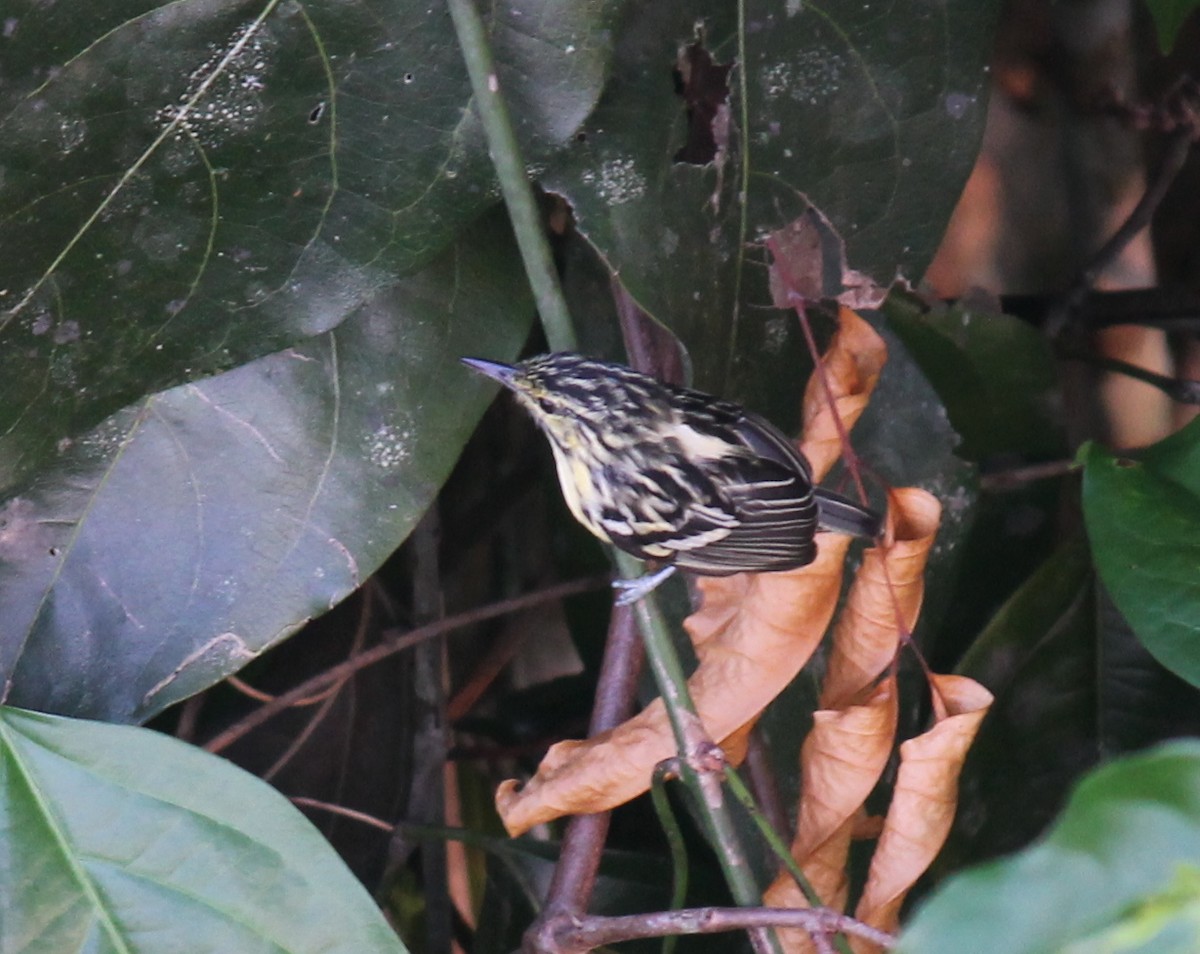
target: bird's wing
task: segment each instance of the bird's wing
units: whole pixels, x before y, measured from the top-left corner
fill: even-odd
[[[675,560],[680,568],[707,575],[725,575],[740,572],[761,572],[794,568],[811,562],[817,553],[814,541],[817,513],[811,485],[806,474],[764,457],[730,458],[725,465],[728,473],[716,481],[724,499],[724,510],[735,517],[737,524],[719,539],[693,547],[681,547]]]
[[[644,559],[674,560],[678,567],[710,576],[787,569],[811,562],[816,552],[813,540],[817,512],[806,461],[784,436],[763,419],[723,402],[714,407],[709,398],[702,414],[686,414],[673,435],[674,446],[645,451],[646,466],[639,469],[636,483],[621,485],[627,496],[610,508],[600,522],[616,545]]]
[[[636,472],[623,474],[624,479],[605,482],[615,495],[601,507],[596,519],[614,545],[642,559],[671,560],[679,551],[718,542],[739,526],[738,516],[717,491],[710,476],[687,460],[672,455],[651,460]]]

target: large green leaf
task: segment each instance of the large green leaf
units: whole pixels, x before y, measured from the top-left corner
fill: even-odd
[[[494,177],[445,5],[396,0],[217,0],[203,3],[10,0],[4,7],[0,63],[0,384],[0,493],[53,458],[56,446],[141,396],[224,370],[334,328],[401,275],[422,267],[495,200]],[[520,0],[493,9],[491,29],[498,65],[530,161],[539,161],[571,136],[597,100],[606,71],[615,2],[563,5],[551,0]]]
[[[902,935],[896,951],[929,954],[970,951],[974,954],[1050,954],[1054,952],[1142,952],[1160,954],[1189,954],[1200,948],[1200,742],[1172,743],[1149,753],[1131,757],[1096,770],[1081,783],[1056,826],[1043,842],[1009,859],[989,864],[950,880],[917,913]]]
[[[142,719],[224,677],[353,590],[403,539],[444,480],[492,393],[456,361],[464,352],[511,357],[526,337],[532,308],[511,237],[490,216],[433,264],[373,296],[337,329],[229,372],[145,398],[77,440],[61,442],[54,462],[0,507],[0,679],[10,703],[50,711],[120,720]]]
[[[994,3],[915,0],[879,5],[847,0],[819,3],[754,0],[745,6],[744,31],[739,28],[736,3],[638,4],[617,46],[612,79],[581,133],[551,166],[543,180],[572,203],[580,228],[647,311],[680,334],[693,359],[700,386],[728,391],[730,380],[760,375],[776,355],[785,368],[795,324],[763,309],[769,305],[761,251],[748,246],[802,213],[809,200],[824,212],[845,241],[850,265],[887,284],[897,272],[919,279],[937,244],[974,159],[982,128]],[[706,167],[675,161],[691,126],[671,74],[682,46],[698,39],[721,65],[745,58],[730,74],[730,134],[724,157]],[[743,376],[735,367],[734,344],[753,365]]]
[[[955,829],[940,864],[951,868],[1014,851],[1037,837],[1060,811],[1070,789],[1101,758],[1141,748],[1175,736],[1200,732],[1200,700],[1195,689],[1164,669],[1146,652],[1099,586],[1085,541],[1080,537],[1062,546],[1016,591],[979,636],[957,670],[983,683],[996,696],[963,768]]]
[[[897,290],[890,294],[884,305],[885,316],[936,387],[957,432],[964,438],[959,451],[965,458],[977,461],[989,455],[1007,453],[1026,455],[1062,453],[1062,435],[1053,415],[1058,377],[1053,355],[1045,336],[1028,324],[1003,314],[985,312],[963,305],[929,307],[912,294]]]
[[[1173,49],[1181,27],[1200,5],[1200,0],[1146,0],[1146,5],[1154,20],[1160,51],[1167,53]]]
[[[170,954],[206,950],[240,954],[252,952],[398,954],[404,950],[367,894],[312,825],[273,789],[227,762],[149,730],[84,722],[0,708],[0,950],[25,954],[59,954],[70,951]]]
[[[1200,421],[1195,421],[1181,431],[1137,455],[1136,459],[1117,457],[1093,444],[1080,453],[1085,466],[1083,493],[1084,514],[1096,565],[1116,604],[1150,652],[1167,668],[1200,687]]]

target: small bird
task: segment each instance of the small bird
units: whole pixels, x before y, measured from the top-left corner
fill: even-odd
[[[770,422],[734,403],[697,391],[666,384],[621,365],[563,352],[535,356],[513,366],[471,357],[460,361],[511,390],[549,438],[563,495],[574,516],[597,538],[643,560],[666,565],[634,580],[615,580],[619,604],[634,603],[678,569],[711,576],[787,570],[809,564],[817,554],[814,536],[818,528],[872,538],[880,533],[880,516],[839,495],[813,486],[810,465],[801,452]]]

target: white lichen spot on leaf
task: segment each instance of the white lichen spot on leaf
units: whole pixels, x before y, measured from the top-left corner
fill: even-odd
[[[411,453],[412,431],[392,424],[387,424],[378,428],[369,436],[366,449],[368,458],[374,466],[386,470],[390,470],[400,466],[409,459]]]
[[[261,95],[266,87],[274,44],[267,32],[256,22],[240,27],[224,45],[210,44],[208,58],[189,74],[187,86],[177,102],[160,108],[156,117],[163,124],[177,123],[180,138],[190,136],[208,148],[220,147],[230,136],[250,132],[265,111]]]
[[[604,161],[598,170],[586,170],[582,176],[583,182],[596,188],[598,198],[616,205],[635,200],[643,196],[646,190],[646,181],[635,165],[634,160],[627,158],[620,158]]]

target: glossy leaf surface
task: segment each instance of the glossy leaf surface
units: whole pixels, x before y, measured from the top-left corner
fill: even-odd
[[[103,725],[0,708],[0,949],[27,954],[54,954],[83,950],[129,954],[181,954],[201,949],[243,954],[251,952],[401,954],[404,950],[369,896],[311,824],[276,791],[228,763],[147,729]]]
[[[7,620],[0,634],[0,667],[11,704],[115,720],[141,720],[222,678],[350,593],[400,543],[436,492],[493,392],[456,361],[460,354],[513,355],[526,335],[531,309],[514,250],[492,217],[426,269],[376,295],[336,330],[220,375],[147,397],[76,440],[62,441],[53,464],[0,508],[0,599]]]

